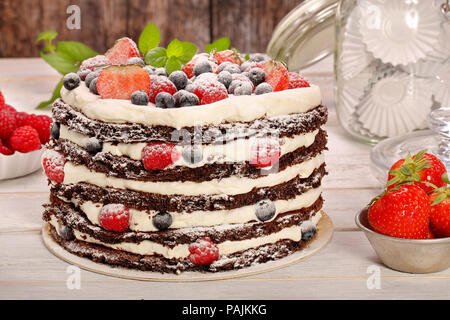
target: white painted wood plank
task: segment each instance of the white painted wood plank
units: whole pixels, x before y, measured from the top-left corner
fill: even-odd
[[[213,282],[183,283],[150,283],[117,279],[81,270],[81,290],[67,290],[66,285],[68,264],[55,257],[43,246],[39,233],[7,234],[0,234],[0,254],[4,257],[0,261],[0,298],[38,298],[49,299],[53,298],[90,299],[211,299],[390,299],[450,299],[450,270],[428,275],[412,275],[398,272],[382,267],[362,232],[337,232],[329,245],[316,255],[290,267],[251,277]],[[381,274],[381,290],[369,290],[366,285],[368,277],[367,267],[375,264],[380,266]]]

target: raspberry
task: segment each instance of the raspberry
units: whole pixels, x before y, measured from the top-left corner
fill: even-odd
[[[47,150],[44,154],[42,160],[43,167],[46,174],[49,179],[57,183],[63,183],[64,179],[64,170],[65,160],[64,156],[60,153],[56,151],[52,150]]]
[[[241,59],[240,59],[238,54],[235,51],[231,50],[226,50],[222,51],[215,53],[213,57],[217,60],[218,64],[219,65],[220,65],[225,62],[230,62],[234,64],[241,65],[242,63]]]
[[[26,117],[25,121],[25,125],[33,127],[37,132],[38,132],[41,144],[43,144],[47,143],[50,139],[50,131],[52,123],[53,122],[51,118],[45,115],[37,115],[31,114]]]
[[[4,155],[10,155],[14,154],[14,151],[9,148],[8,147],[3,145],[2,141],[0,139],[0,153]]]
[[[310,87],[310,85],[308,81],[299,74],[297,73],[290,72],[288,73],[289,77],[289,85],[288,89],[300,88],[305,87]]]
[[[188,249],[189,249],[190,254],[188,257],[191,262],[197,265],[206,265],[210,264],[219,258],[219,250],[217,246],[212,242],[210,238],[206,237],[206,238],[199,239],[194,243],[190,244]]]
[[[19,112],[15,113],[16,126],[19,127],[25,126],[26,124],[26,119],[28,118],[28,114],[24,112]]]
[[[156,100],[156,97],[159,93],[164,92],[168,93],[172,95],[176,93],[177,89],[175,85],[166,77],[162,76],[151,76],[151,84],[149,92],[149,98],[151,103],[155,104]]]
[[[266,137],[266,138],[258,138],[251,148],[251,153],[250,164],[256,167],[262,168],[271,166],[278,162],[281,154],[281,148],[278,140],[271,138]]]
[[[142,67],[135,65],[128,65],[124,66],[111,66],[103,69],[98,78],[97,83],[97,89],[102,99],[119,99],[130,100],[132,95],[136,91],[141,90],[148,92],[150,88],[150,77],[146,71]]]
[[[129,226],[130,215],[129,210],[127,207],[121,204],[108,204],[103,207],[100,212],[99,217],[99,221],[101,226],[105,229],[111,231],[119,232],[123,232],[127,230]]]
[[[105,55],[109,60],[112,65],[125,65],[130,58],[135,57],[141,57],[139,50],[135,42],[132,39],[124,37],[116,41],[114,45]]]
[[[1,109],[3,108],[5,104],[5,100],[3,95],[1,91],[0,92],[0,109]]]
[[[14,107],[10,106],[12,105],[4,104],[3,110],[9,111],[9,112],[14,114],[18,112],[17,111]]]
[[[142,151],[142,156],[143,162],[145,169],[149,171],[156,170],[161,170],[174,163],[180,158],[180,154],[175,147],[175,145],[166,143],[155,142],[147,144]]]
[[[0,139],[4,140],[8,139],[16,127],[16,125],[15,114],[11,113],[11,112],[4,108],[0,110]]]
[[[112,63],[110,61],[106,56],[102,55],[96,55],[98,56],[84,60],[81,65],[79,71],[82,72],[86,70],[89,70],[94,71],[97,67],[108,66]]]
[[[18,151],[23,153],[27,153],[35,150],[39,150],[41,147],[41,143],[39,139],[39,135],[37,131],[33,128],[29,126],[24,126],[14,130],[9,140],[11,146],[13,150]]]

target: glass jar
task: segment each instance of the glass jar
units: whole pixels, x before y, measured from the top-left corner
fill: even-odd
[[[439,105],[450,106],[450,24],[447,0],[341,0],[336,12],[335,72],[336,104],[338,118],[343,128],[350,134],[360,140],[373,144],[383,139],[406,134],[418,130],[427,128],[427,118],[431,111]]]

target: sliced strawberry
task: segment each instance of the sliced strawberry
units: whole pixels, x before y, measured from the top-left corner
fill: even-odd
[[[145,169],[149,171],[160,170],[164,169],[175,162],[179,159],[181,155],[179,151],[175,147],[175,145],[167,143],[154,142],[148,144],[143,148],[142,153],[142,159]]]
[[[150,102],[155,103],[156,101],[156,97],[159,93],[164,92],[174,95],[177,91],[177,89],[175,85],[166,77],[162,76],[151,76],[151,84],[150,89],[145,92],[149,92],[149,98]]]
[[[212,242],[210,238],[206,237],[206,238],[199,239],[194,243],[190,244],[188,249],[189,249],[190,254],[188,257],[191,262],[197,265],[206,265],[210,264],[219,258],[219,248]]]
[[[267,138],[258,138],[255,142],[251,147],[250,160],[250,164],[256,167],[261,168],[270,167],[278,162],[281,154],[281,148],[278,140],[273,138],[265,137]]]
[[[100,212],[99,217],[99,221],[101,226],[105,229],[110,231],[121,232],[126,231],[129,227],[130,213],[128,208],[122,204],[108,204],[103,207]]]
[[[120,39],[116,41],[113,47],[107,51],[105,55],[109,60],[112,65],[125,65],[130,58],[135,57],[141,57],[139,50],[136,44],[132,39],[126,37]]]
[[[219,65],[225,62],[231,62],[231,63],[240,65],[243,63],[242,62],[237,52],[236,52],[232,50],[223,50],[225,51],[216,52],[213,57],[217,60],[218,64]]]
[[[262,68],[266,71],[266,78],[265,82],[269,83],[272,87],[274,91],[282,91],[288,89],[289,85],[289,76],[288,71],[284,64],[280,62],[272,60],[273,61],[268,61],[264,63]]]
[[[299,74],[298,73],[290,72],[289,73],[289,85],[288,89],[293,89],[297,88],[310,87],[310,85],[308,81]]]
[[[149,74],[141,67],[136,65],[128,65],[126,66],[111,66],[103,69],[97,81],[97,89],[102,99],[119,99],[130,100],[132,95],[135,91],[142,90],[148,93],[151,83]]]

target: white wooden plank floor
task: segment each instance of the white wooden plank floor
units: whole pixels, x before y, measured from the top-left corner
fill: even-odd
[[[0,182],[0,299],[145,299],[393,299],[450,299],[450,269],[436,274],[419,275],[405,274],[384,267],[379,260],[362,232],[357,229],[354,220],[355,213],[380,191],[380,184],[371,173],[369,155],[370,147],[350,139],[339,126],[334,109],[331,59],[307,70],[305,75],[322,88],[325,104],[330,107],[330,118],[327,128],[329,135],[329,150],[326,155],[329,174],[324,181],[325,210],[335,223],[335,233],[330,244],[318,254],[290,267],[263,274],[237,279],[212,282],[184,283],[150,283],[113,278],[81,270],[81,290],[69,290],[66,286],[68,264],[55,257],[45,248],[40,235],[42,206],[48,196],[48,187],[43,174],[39,172],[17,179]],[[31,111],[39,102],[47,99],[59,79],[59,75],[39,59],[0,59],[0,88],[9,103],[21,110]],[[373,265],[380,266],[381,288],[369,290],[367,286],[368,274],[367,268]]]

